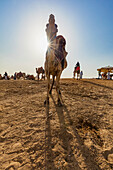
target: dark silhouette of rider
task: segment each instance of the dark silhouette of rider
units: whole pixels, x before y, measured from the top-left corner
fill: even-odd
[[[75,71],[77,68],[78,66],[80,70],[80,63],[78,61],[75,66]]]

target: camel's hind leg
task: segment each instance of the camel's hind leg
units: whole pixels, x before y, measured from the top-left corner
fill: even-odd
[[[47,98],[44,103],[45,104],[49,104],[49,96],[50,84],[50,75],[48,75],[47,78]]]
[[[58,105],[61,106],[62,106],[61,99],[62,101],[61,95],[59,82],[60,80],[60,75],[62,74],[60,74],[56,76],[56,89],[58,97]]]
[[[81,73],[77,72],[77,80],[80,79],[80,74]]]

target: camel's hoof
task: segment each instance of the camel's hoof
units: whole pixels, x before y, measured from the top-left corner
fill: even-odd
[[[58,100],[58,104],[56,104],[60,107],[63,106],[60,100]]]
[[[49,94],[52,94],[52,91],[50,89]]]
[[[59,89],[59,93],[61,96],[61,91]]]
[[[62,103],[58,103],[58,106],[61,107],[63,106]]]
[[[49,100],[45,100],[44,103],[45,106],[46,104],[49,105]]]

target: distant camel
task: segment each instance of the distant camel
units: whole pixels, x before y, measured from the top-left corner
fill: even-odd
[[[35,79],[34,75],[32,75],[28,74],[26,77],[27,80],[35,80]]]
[[[67,66],[67,64],[66,57],[68,53],[65,50],[66,41],[65,40],[63,36],[57,36],[55,40],[54,42],[54,40],[50,42],[46,55],[45,68],[45,72],[47,79],[48,85],[47,94],[47,98],[45,102],[45,103],[49,104],[49,94],[51,94],[54,83],[54,80],[56,76],[56,89],[58,97],[58,105],[61,106],[62,104],[61,99],[60,84],[59,86],[60,77],[62,72]],[[52,75],[53,79],[53,81],[50,89],[50,75]]]
[[[21,79],[19,78],[24,78],[25,79],[26,74],[21,72],[20,70],[20,72],[16,74],[16,78]]]
[[[44,71],[43,67],[38,67],[40,68],[36,68],[36,72],[38,77],[38,81],[40,78],[40,74],[42,74],[41,80],[44,79],[45,81],[45,69]]]

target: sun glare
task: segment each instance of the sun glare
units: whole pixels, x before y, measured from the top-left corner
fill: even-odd
[[[47,49],[50,45],[50,42],[48,40],[47,43]]]

